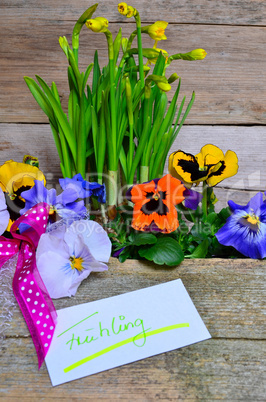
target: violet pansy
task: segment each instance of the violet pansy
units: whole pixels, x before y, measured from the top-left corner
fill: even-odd
[[[72,217],[77,215],[81,215],[86,213],[86,208],[83,200],[79,201],[75,201],[79,198],[78,192],[72,188],[68,188],[58,195],[56,194],[56,190],[52,188],[53,189],[48,190],[44,185],[43,181],[35,180],[35,185],[29,190],[22,192],[21,195],[25,200],[25,206],[20,212],[21,215],[25,213],[29,209],[40,202],[44,202],[50,205],[50,210],[49,215],[56,213],[62,218],[67,218]]]
[[[89,182],[83,179],[82,175],[79,173],[74,176],[74,177],[70,179],[70,178],[59,179],[60,186],[61,186],[63,190],[69,189],[70,188],[74,189],[78,192],[79,196],[79,198],[87,198],[93,196],[91,195],[98,197],[98,201],[101,203],[105,203],[106,201],[106,193],[105,186],[95,182]]]
[[[257,193],[249,202],[245,207],[237,204],[232,201],[227,201],[232,212],[232,215],[227,220],[225,224],[216,234],[217,239],[222,245],[235,247],[234,248],[244,255],[251,258],[262,258],[266,257],[266,204],[263,200],[263,193]]]

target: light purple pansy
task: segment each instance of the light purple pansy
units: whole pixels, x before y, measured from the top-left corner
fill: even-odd
[[[0,235],[2,235],[5,231],[8,225],[10,216],[9,212],[7,211],[7,207],[4,193],[0,187]]]
[[[105,263],[108,262],[111,254],[111,243],[107,234],[99,224],[93,221],[87,220],[77,220],[68,227],[62,226],[55,230],[42,235],[39,242],[36,255],[37,267],[44,283],[51,298],[59,298],[69,296],[74,296],[82,280],[88,277],[91,272],[100,272],[108,269]]]

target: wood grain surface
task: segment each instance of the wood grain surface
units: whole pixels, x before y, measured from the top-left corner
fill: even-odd
[[[169,6],[155,8],[161,3],[155,2],[153,14],[157,13],[157,19],[165,16],[159,11],[163,7],[173,21],[166,30],[168,39],[159,45],[171,54],[189,51],[196,48],[204,48],[208,54],[204,60],[195,62],[181,61],[173,62],[167,70],[167,77],[176,71],[182,79],[180,98],[185,95],[190,99],[192,91],[196,91],[196,100],[186,122],[188,124],[265,124],[266,116],[266,60],[264,56],[266,26],[242,25],[231,25],[195,24],[193,19],[185,24],[174,22],[175,16],[180,17],[178,9],[169,13],[169,9],[174,2],[164,2]],[[67,78],[67,62],[65,56],[58,43],[59,36],[65,35],[70,41],[77,12],[81,13],[84,9],[82,1],[75,2],[76,11],[70,19],[71,12],[65,7],[65,3],[61,0],[56,2],[56,9],[52,11],[53,2],[26,2],[18,1],[16,6],[3,6],[0,16],[1,31],[0,36],[0,89],[0,122],[44,123],[48,120],[36,103],[23,80],[24,76],[34,77],[36,73],[46,80],[49,85],[55,80],[65,109],[68,101]],[[85,27],[81,32],[80,45],[80,62],[81,70],[85,70],[86,66],[93,61],[93,55],[96,47],[99,51],[101,67],[107,62],[107,47],[104,35],[93,33]],[[109,27],[115,35],[121,25],[124,36],[128,37],[135,28],[135,23],[119,15],[114,2],[107,2],[107,7],[100,9],[97,15],[103,13],[109,18],[109,8],[112,12]],[[154,43],[147,35],[143,35],[144,46],[152,47]],[[145,2],[139,4],[140,14],[154,7],[145,7]],[[190,8],[197,15],[196,4]],[[152,22],[155,18],[150,17],[147,23]],[[252,2],[254,9],[259,2]],[[115,14],[118,22],[112,22]],[[225,13],[226,2],[222,2]],[[64,12],[60,16],[59,11],[63,8]],[[230,7],[226,12],[230,16]],[[207,6],[210,2],[203,2]]]
[[[36,353],[26,325],[18,307],[0,345],[0,398],[7,401],[66,400],[139,400],[143,401],[164,400],[188,400],[264,401],[266,393],[265,362],[266,358],[265,291],[265,261],[249,260],[186,260],[179,267],[168,269],[156,268],[150,263],[132,260],[122,264],[111,258],[108,272],[93,274],[81,285],[75,298],[62,299],[55,302],[56,309],[124,293],[175,279],[181,278],[212,336],[209,340],[52,388],[45,365],[38,372]],[[239,173],[214,188],[219,201],[216,205],[218,211],[230,199],[245,205],[257,191],[266,191],[265,155],[266,139],[266,60],[265,55],[266,3],[262,0],[198,0],[160,1],[136,0],[131,4],[139,10],[144,26],[159,20],[169,21],[166,33],[168,39],[159,45],[171,54],[190,51],[195,48],[204,48],[208,54],[205,60],[196,62],[179,61],[171,64],[167,71],[167,76],[176,71],[183,81],[180,97],[186,95],[186,103],[190,98],[192,91],[196,91],[196,100],[171,152],[179,149],[195,154],[207,143],[214,143],[225,152],[230,149],[236,152],[239,158]],[[10,158],[20,162],[25,154],[32,154],[38,157],[50,188],[61,176],[58,157],[46,117],[39,108],[24,82],[23,77],[38,74],[50,84],[55,80],[65,111],[68,97],[66,59],[58,43],[58,37],[65,35],[70,42],[75,20],[93,3],[86,0],[0,0],[0,165]],[[81,31],[80,50],[80,66],[83,71],[92,60],[97,47],[101,65],[107,62],[107,45],[103,34],[94,34],[85,28]],[[117,12],[117,2],[108,0],[99,4],[96,15],[108,18],[110,30],[115,35],[121,25],[124,36],[128,36],[135,28],[133,20],[126,19]],[[143,34],[144,45],[151,48],[153,41]]]
[[[156,268],[150,263],[131,260],[121,264],[112,257],[108,272],[93,274],[82,283],[75,297],[56,300],[54,305],[58,309],[116,295],[180,278],[186,287],[195,305],[211,334],[212,339],[184,348],[160,355],[52,388],[45,365],[37,372],[37,359],[32,341],[19,309],[15,308],[14,317],[6,333],[6,338],[2,344],[0,396],[8,398],[21,398],[27,400],[38,398],[50,399],[55,398],[75,398],[99,400],[130,400],[134,399],[149,400],[198,400],[263,400],[265,393],[266,326],[265,321],[265,261],[235,260],[220,259],[185,261],[178,267],[169,269]]]

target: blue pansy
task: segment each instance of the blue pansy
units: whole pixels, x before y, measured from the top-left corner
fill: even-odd
[[[231,246],[247,257],[254,258],[262,258],[266,257],[266,204],[263,200],[263,194],[258,192],[245,207],[237,204],[230,200],[228,204],[232,212],[232,214],[227,220],[225,224],[216,234],[218,241],[225,246]]]
[[[59,216],[63,218],[67,218],[72,217],[78,214],[79,215],[85,214],[87,210],[84,205],[84,201],[76,201],[79,197],[78,192],[73,188],[68,188],[58,195],[56,194],[56,190],[52,188],[53,189],[48,190],[44,185],[43,181],[35,180],[35,185],[29,190],[22,192],[21,195],[25,200],[25,207],[20,212],[21,215],[25,213],[29,209],[40,202],[44,202],[50,205],[50,215],[56,212]]]
[[[79,198],[87,198],[92,196],[93,195],[97,197],[98,197],[98,201],[101,203],[105,203],[106,201],[106,193],[105,186],[95,182],[89,182],[83,179],[82,175],[80,174],[76,174],[72,179],[68,178],[63,179],[59,179],[60,186],[61,186],[63,190],[70,188],[74,189],[78,192],[79,196]]]

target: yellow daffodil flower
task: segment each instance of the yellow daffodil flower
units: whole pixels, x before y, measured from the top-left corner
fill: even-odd
[[[238,172],[238,158],[234,151],[228,150],[224,156],[224,154],[221,149],[211,144],[206,144],[197,155],[188,154],[180,150],[171,154],[169,158],[169,171],[171,175],[182,180],[184,182],[189,184],[196,183],[197,186],[201,181],[205,181],[211,187],[216,185],[226,178],[233,176]]]
[[[166,58],[165,62],[167,62],[168,58],[168,52],[163,49],[158,48],[154,48],[156,51],[161,52],[162,52],[162,53],[165,57]],[[158,56],[154,58],[148,58],[148,60],[149,64],[154,63],[152,64],[156,64],[159,54],[158,52]]]
[[[90,19],[85,22],[86,26],[94,32],[106,32],[108,27],[108,20],[105,18],[101,17],[97,17],[94,19]]]
[[[135,9],[133,7],[129,6],[128,7],[126,17],[128,18],[132,18],[130,17],[134,16],[135,12]]]
[[[153,24],[149,26],[148,25],[147,32],[151,38],[155,40],[155,41],[166,40],[167,38],[165,34],[165,30],[168,24],[167,22],[163,21],[158,21]]]
[[[137,11],[134,7],[131,6],[124,2],[122,2],[118,4],[118,9],[119,13],[127,17],[127,18],[131,18],[131,17],[136,15]]]
[[[123,2],[122,2],[118,4],[118,9],[119,13],[125,16],[126,16],[128,11],[128,7],[127,3]]]

